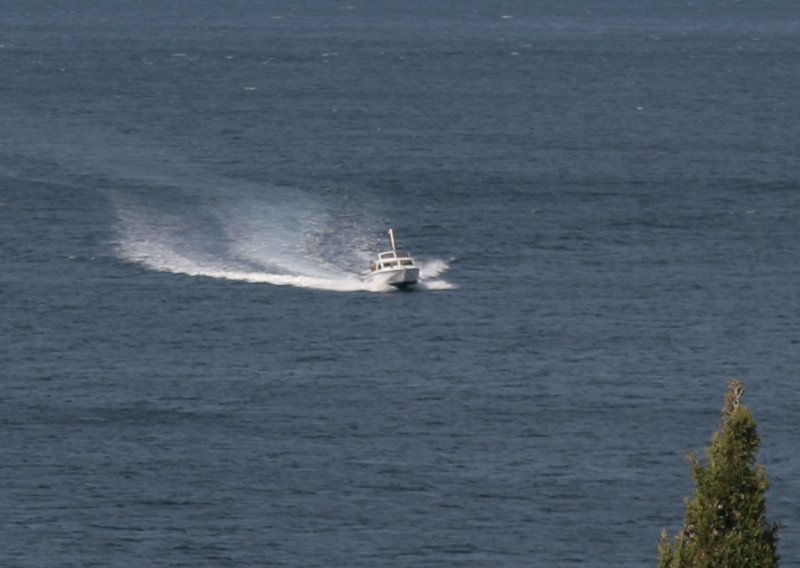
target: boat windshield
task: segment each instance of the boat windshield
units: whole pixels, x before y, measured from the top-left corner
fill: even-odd
[[[408,252],[400,252],[391,251],[387,252],[383,252],[379,254],[379,259],[410,259],[411,257]]]

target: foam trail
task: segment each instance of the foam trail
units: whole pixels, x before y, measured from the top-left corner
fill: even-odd
[[[185,257],[176,251],[154,242],[134,243],[129,242],[120,244],[121,256],[152,270],[180,274],[254,283],[263,283],[281,286],[290,286],[335,291],[369,291],[369,285],[356,275],[342,277],[330,278],[291,274],[282,274],[263,271],[247,270],[228,265],[209,263]]]
[[[452,290],[458,287],[451,283],[444,280],[432,280],[428,281],[424,280],[420,280],[419,285],[422,289],[435,291],[438,290]]]
[[[119,209],[121,237],[117,246],[119,255],[124,259],[157,271],[230,280],[336,291],[365,291],[369,289],[368,284],[357,274],[333,270],[322,265],[314,265],[298,255],[292,270],[292,257],[285,251],[259,257],[247,240],[237,240],[235,231],[233,240],[229,235],[215,235],[210,239],[207,234],[187,232],[182,223],[165,214],[151,214],[129,205]]]

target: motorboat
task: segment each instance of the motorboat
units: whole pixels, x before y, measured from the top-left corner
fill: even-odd
[[[393,229],[389,229],[388,233],[390,238],[391,250],[378,253],[378,258],[370,262],[370,278],[375,284],[392,286],[401,289],[413,286],[418,282],[419,274],[419,268],[414,259],[408,252],[397,251],[395,237]]]

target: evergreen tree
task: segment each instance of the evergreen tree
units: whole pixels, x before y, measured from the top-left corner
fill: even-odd
[[[766,468],[754,465],[760,442],[753,416],[739,401],[745,389],[740,381],[731,381],[723,408],[721,428],[713,436],[711,446],[706,449],[708,466],[704,466],[693,452],[689,457],[696,489],[693,498],[686,503],[687,509],[683,530],[670,542],[665,529],[661,535],[659,568],[772,568],[778,566],[777,543],[778,525],[765,521],[765,494],[768,487]]]

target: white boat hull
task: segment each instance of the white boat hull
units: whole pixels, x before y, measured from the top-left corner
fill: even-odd
[[[418,281],[419,277],[419,267],[412,267],[408,268],[403,268],[372,271],[371,278],[374,283],[380,285],[386,285],[400,288],[404,288],[415,285]]]

